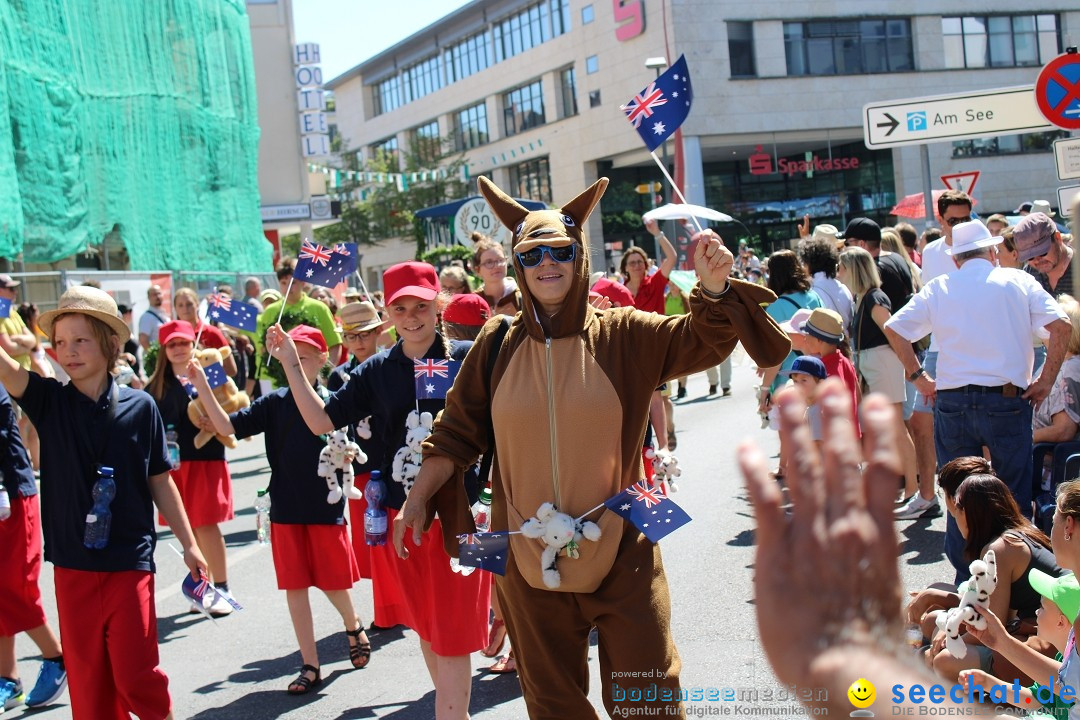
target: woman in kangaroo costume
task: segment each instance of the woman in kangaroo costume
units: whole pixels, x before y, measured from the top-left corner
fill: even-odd
[[[494,441],[492,530],[518,530],[546,501],[575,518],[643,478],[641,449],[653,389],[670,379],[706,370],[727,357],[739,340],[761,368],[779,365],[790,350],[788,337],[762,309],[776,297],[761,286],[727,279],[734,259],[713,231],[698,233],[694,261],[700,282],[691,292],[690,315],[666,317],[629,308],[597,310],[588,303],[590,269],[583,227],[609,182],[603,177],[559,210],[528,211],[482,176],[478,187],[497,217],[513,234],[513,261],[522,286],[523,308],[502,333],[500,317],[489,320],[465,360],[425,449],[421,472],[394,525],[394,541],[401,556],[407,526],[417,539],[438,511],[448,553],[457,556],[458,534],[475,532],[461,476]],[[551,590],[544,582],[540,559],[543,541],[512,534],[505,577],[497,577],[497,592],[515,650],[521,685],[531,718],[588,718],[597,716],[587,696],[589,633],[597,627],[604,705],[609,714],[637,705],[620,693],[656,685],[658,700],[647,704],[682,718],[684,712],[678,696],[680,663],[670,632],[670,601],[659,548],[617,514],[602,508],[586,517],[600,525],[600,540],[580,543],[576,560],[561,553],[556,562],[562,584]],[[630,672],[648,672],[655,677],[631,680]],[[497,354],[489,377],[490,353]]]

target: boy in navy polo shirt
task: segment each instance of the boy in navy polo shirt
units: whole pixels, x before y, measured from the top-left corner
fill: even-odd
[[[263,432],[271,471],[270,483],[273,560],[279,589],[284,590],[303,662],[299,676],[288,685],[288,694],[303,695],[322,683],[309,598],[309,587],[321,589],[344,621],[351,664],[357,669],[367,666],[372,649],[349,592],[360,576],[344,517],[344,498],[333,504],[327,502],[326,484],[317,474],[320,454],[326,443],[322,436],[310,433],[288,386],[260,397],[249,407],[227,416],[212,393],[201,365],[194,359],[188,364],[188,376],[203,399],[205,410],[216,432],[242,439]],[[287,334],[297,346],[300,364],[307,382],[315,388],[319,372],[327,363],[327,346],[322,332],[308,325],[297,325]]]
[[[27,452],[18,430],[15,411],[7,392],[0,386],[0,486],[8,495],[11,513],[0,522],[0,573],[6,580],[0,599],[0,706],[6,709],[23,702],[24,695],[16,664],[15,635],[24,631],[40,649],[44,658],[35,687],[25,700],[28,707],[38,707],[54,702],[63,692],[67,683],[60,643],[45,619],[38,582],[42,558],[40,510],[37,499],[37,487]]]
[[[184,559],[194,578],[206,572],[206,564],[197,547],[176,488],[169,476],[169,462],[161,418],[151,396],[114,383],[110,371],[130,333],[108,293],[81,285],[62,294],[58,309],[41,314],[38,325],[48,334],[59,363],[71,379],[68,385],[27,372],[0,348],[0,381],[19,402],[40,433],[42,450],[42,510],[46,560],[53,562],[55,588],[73,718],[90,720],[127,719],[131,712],[143,720],[172,718],[167,676],[158,666],[153,554],[156,542],[153,509],[155,503],[184,549]],[[102,467],[112,468],[116,491],[110,505],[111,529],[102,549],[87,548],[83,541],[89,514],[100,515],[91,494]]]

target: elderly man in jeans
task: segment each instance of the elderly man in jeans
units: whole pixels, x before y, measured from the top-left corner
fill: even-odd
[[[916,388],[934,402],[934,437],[939,467],[960,456],[982,455],[982,446],[989,448],[996,473],[1008,485],[1024,514],[1031,515],[1032,404],[1040,403],[1048,396],[1064,358],[1072,326],[1057,302],[1026,272],[993,266],[992,246],[1000,243],[981,222],[971,221],[954,226],[949,253],[959,270],[932,280],[886,323],[885,332]],[[920,365],[909,343],[931,332],[938,338],[939,350],[936,381],[930,378]],[[958,582],[970,575],[963,557],[964,541],[952,516],[948,518],[944,552],[957,571]],[[1039,378],[1032,383],[1033,351],[1031,337],[1040,327],[1049,332],[1048,355]]]

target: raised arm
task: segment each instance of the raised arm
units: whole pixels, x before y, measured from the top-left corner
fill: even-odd
[[[279,361],[284,368],[291,392],[302,417],[313,434],[320,435],[330,433],[335,429],[332,421],[327,413],[323,402],[304,375],[295,345],[292,340],[278,323],[268,329],[266,337],[266,346],[271,356]]]
[[[7,351],[6,346],[0,341],[0,381],[8,392],[14,398],[21,398],[26,389],[29,377],[28,371],[19,364]],[[3,334],[0,338],[8,339]]]

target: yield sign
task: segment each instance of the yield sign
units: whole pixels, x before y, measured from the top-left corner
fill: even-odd
[[[941,181],[948,189],[962,192],[971,195],[976,184],[980,176],[980,171],[971,171],[944,175],[940,176]]]
[[[1035,84],[1035,95],[1038,107],[1045,118],[1055,125],[1068,130],[1080,130],[1080,54],[1073,52],[1059,56],[1047,64],[1041,71]]]

